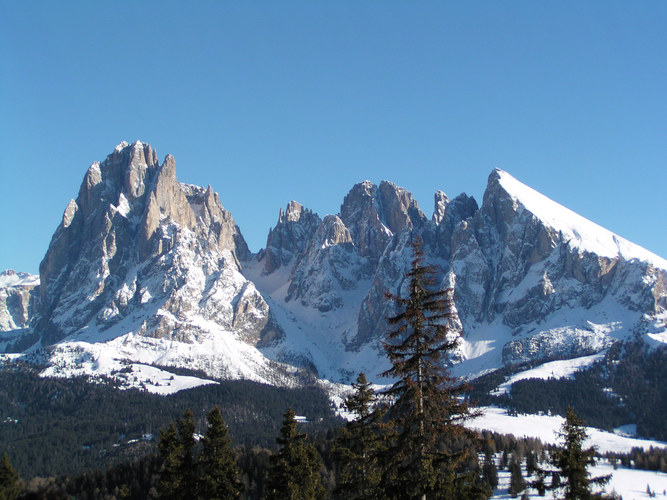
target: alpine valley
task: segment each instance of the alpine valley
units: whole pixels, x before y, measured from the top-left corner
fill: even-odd
[[[133,144],[122,142],[104,161],[90,165],[76,197],[68,204],[40,266],[39,277],[7,271],[0,276],[0,346],[5,358],[30,360],[43,367],[42,376],[69,377],[83,374],[115,378],[122,387],[140,386],[162,395],[222,379],[243,379],[291,388],[315,379],[328,386],[351,383],[362,370],[376,383],[388,383],[378,375],[389,367],[382,347],[387,317],[395,314],[394,304],[385,299],[386,292],[401,295],[412,257],[411,241],[418,236],[423,240],[427,261],[437,266],[440,288],[453,288],[456,310],[455,326],[464,339],[450,362],[453,374],[473,378],[507,367],[566,359],[597,360],[617,341],[640,342],[652,349],[667,342],[667,261],[568,210],[498,169],[491,171],[481,205],[464,193],[451,199],[442,191],[435,191],[433,215],[425,214],[410,193],[388,181],[356,183],[345,197],[338,214],[321,216],[291,200],[267,236],[266,248],[251,254],[239,228],[213,189],[178,182],[174,157],[167,155],[161,164],[152,146],[138,141]],[[176,367],[200,371],[201,377],[178,375]]]

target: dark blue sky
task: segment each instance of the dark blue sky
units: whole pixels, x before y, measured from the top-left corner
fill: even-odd
[[[141,140],[155,146],[161,159],[168,153],[175,155],[179,180],[200,185],[211,184],[235,218],[254,252],[263,246],[280,208],[293,198],[322,215],[337,212],[344,196],[355,182],[389,180],[413,192],[426,214],[432,214],[433,194],[439,188],[452,197],[464,191],[480,200],[490,171],[497,166],[567,207],[666,258],[665,194],[667,186],[667,3],[655,1],[621,2],[453,2],[305,2],[143,1],[133,2],[1,2],[0,11],[0,267],[35,272],[70,198],[75,198],[88,164],[105,158],[119,142]]]

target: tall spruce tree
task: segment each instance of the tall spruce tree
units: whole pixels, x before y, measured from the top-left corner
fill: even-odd
[[[371,383],[368,382],[364,373],[360,373],[353,386],[356,391],[345,399],[344,406],[347,411],[355,415],[354,420],[348,421],[334,442],[334,454],[339,467],[337,486],[334,492],[337,497],[347,499],[382,499],[384,495],[380,484],[382,477],[381,463],[380,458],[384,452],[383,427],[382,418],[384,414],[384,407],[377,407],[377,397]]]
[[[19,474],[14,468],[6,452],[4,453],[0,467],[0,500],[14,500],[18,498],[23,489],[23,484]]]
[[[520,462],[520,460],[513,456],[510,463],[509,467],[510,473],[510,484],[508,492],[512,498],[517,498],[519,493],[521,493],[526,487],[526,483],[523,477]]]
[[[326,494],[320,473],[321,460],[314,446],[306,441],[306,435],[298,432],[294,410],[290,409],[285,413],[279,437],[275,440],[280,446],[280,450],[271,456],[266,487],[266,500],[309,500],[325,498]]]
[[[160,441],[158,449],[162,462],[157,488],[160,498],[169,499],[177,499],[190,498],[196,493],[196,473],[194,455],[195,440],[194,435],[195,427],[192,413],[188,408],[182,418],[177,419],[176,426],[172,421],[167,430],[160,430]]]
[[[566,419],[559,434],[563,441],[563,447],[556,450],[552,457],[552,464],[560,470],[561,481],[559,487],[564,489],[564,499],[569,500],[584,500],[600,497],[600,494],[592,491],[594,485],[602,486],[610,480],[611,475],[591,477],[587,467],[595,464],[595,447],[584,449],[583,444],[588,437],[582,420],[577,416],[572,408],[568,407],[566,413]]]
[[[414,256],[410,271],[406,274],[408,289],[407,298],[387,293],[387,298],[396,302],[401,312],[387,320],[395,328],[388,332],[384,347],[392,366],[383,375],[397,380],[385,393],[392,402],[387,415],[395,426],[396,436],[387,455],[389,459],[383,480],[386,496],[396,498],[483,498],[487,496],[479,487],[478,477],[471,466],[475,462],[473,434],[462,425],[465,421],[475,416],[463,394],[468,388],[466,384],[451,376],[443,363],[445,355],[457,347],[460,338],[450,328],[449,323],[453,316],[452,289],[440,290],[435,288],[435,268],[425,264],[423,244],[419,236],[412,244]]]
[[[239,470],[231,446],[227,427],[220,412],[220,408],[216,406],[207,414],[208,428],[202,442],[202,449],[198,459],[200,474],[198,482],[198,496],[202,499],[230,499],[238,497],[243,488],[242,483],[238,480]]]
[[[489,487],[491,491],[497,488],[499,480],[498,477],[498,471],[494,459],[493,454],[487,453],[484,460],[482,467],[483,480]]]
[[[183,417],[177,419],[176,426],[178,430],[179,439],[182,449],[182,459],[180,471],[182,482],[183,491],[190,496],[195,492],[196,486],[197,476],[195,456],[195,444],[196,446],[194,416],[191,410],[187,409],[184,413]]]
[[[160,470],[157,487],[159,498],[170,500],[175,500],[179,498],[182,480],[180,474],[182,459],[182,448],[178,436],[178,432],[172,421],[166,430],[160,430],[160,441],[158,447],[159,453],[162,463]]]

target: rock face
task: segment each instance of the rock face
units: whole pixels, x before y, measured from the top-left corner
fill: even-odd
[[[6,332],[27,328],[37,306],[37,288],[39,285],[39,277],[32,274],[16,272],[12,270],[7,270],[0,273],[0,332]]]
[[[388,367],[381,345],[387,328],[386,318],[397,312],[385,293],[404,294],[405,276],[412,259],[411,241],[422,238],[427,262],[436,266],[440,288],[452,288],[456,308],[453,326],[464,334],[459,352],[450,360],[461,375],[528,360],[582,355],[601,350],[619,338],[641,337],[650,342],[664,342],[667,337],[667,262],[562,207],[498,169],[491,172],[481,207],[465,193],[450,199],[442,190],[435,193],[433,215],[429,221],[409,192],[389,182],[356,184],[343,200],[339,214],[321,217],[293,200],[280,212],[276,226],[268,234],[266,249],[251,255],[239,230],[213,190],[177,182],[174,157],[167,156],[161,165],[150,145],[121,143],[105,161],[90,165],[76,199],[68,204],[40,268],[40,287],[0,287],[0,328],[14,332],[1,338],[6,349],[41,340],[57,373],[83,364],[103,372],[109,358],[198,368],[221,377],[254,379],[269,383],[295,383],[291,376],[299,368],[336,381],[352,381],[361,370],[373,377]]]
[[[378,187],[367,180],[354,186],[345,198],[341,207],[340,218],[348,229],[360,256],[367,257],[372,265],[376,265],[391,237],[407,227],[412,228],[421,226],[426,218],[409,192],[386,181],[382,181]]]
[[[33,344],[37,338],[29,330],[29,324],[38,306],[39,276],[7,270],[0,273],[0,352],[19,352]]]
[[[271,273],[283,266],[287,266],[296,261],[301,257],[321,221],[318,215],[307,209],[295,201],[291,201],[287,206],[286,211],[280,210],[278,222],[275,228],[269,231],[265,252],[265,273]]]
[[[380,359],[383,355],[380,344],[387,329],[386,317],[396,314],[393,303],[386,301],[385,292],[403,293],[404,277],[412,259],[410,243],[417,235],[424,241],[427,260],[437,265],[441,287],[453,289],[457,315],[453,323],[460,325],[465,339],[455,361],[477,361],[477,367],[488,368],[534,359],[581,355],[601,350],[615,340],[643,334],[656,339],[665,331],[667,262],[579,216],[525,186],[505,172],[495,169],[490,176],[481,209],[473,198],[462,194],[451,200],[442,190],[435,193],[433,217],[427,220],[410,194],[386,181],[377,186],[367,181],[354,186],[343,202],[339,216],[326,216],[287,280],[289,294],[275,297],[277,305],[282,304],[316,331],[308,315],[289,304],[298,298],[302,307],[317,309],[328,326],[331,312],[356,310],[356,324],[351,328],[347,322],[340,329],[340,349],[345,349],[342,360],[359,359],[357,369],[372,373],[380,371],[363,352],[374,351]]]
[[[456,279],[457,308],[468,330],[497,321],[511,328],[516,340],[512,340],[503,347],[504,362],[508,362],[600,350],[614,339],[613,335],[598,334],[610,326],[595,328],[598,321],[608,319],[601,324],[608,324],[617,307],[643,314],[638,323],[625,325],[628,330],[645,328],[647,324],[664,314],[664,283],[667,278],[667,268],[663,259],[651,254],[568,210],[520,183],[504,171],[496,170],[490,175],[481,210],[456,227],[452,237],[451,249],[452,255],[451,267]],[[553,328],[544,328],[555,314],[567,315],[568,311],[584,312],[589,317],[587,326],[570,325],[571,342],[563,342],[563,323]]]
[[[314,307],[322,312],[340,308],[343,304],[342,290],[352,290],[363,277],[367,271],[367,259],[360,258],[356,250],[349,231],[339,217],[331,215],[325,217],[311,240],[307,250],[298,263],[292,275],[288,290],[287,301],[300,299],[302,305]]]
[[[77,199],[70,202],[40,266],[40,306],[34,325],[46,346],[67,338],[91,337],[105,331],[110,335],[131,332],[140,335],[191,342],[207,329],[204,323],[208,321],[241,337],[249,343],[257,342],[268,319],[268,307],[254,288],[240,273],[240,261],[248,258],[248,248],[230,213],[223,208],[217,194],[212,189],[180,184],[176,178],[174,157],[167,156],[162,164],[158,164],[156,152],[148,145],[136,142],[131,145],[122,142],[103,163],[93,163],[84,177]]]

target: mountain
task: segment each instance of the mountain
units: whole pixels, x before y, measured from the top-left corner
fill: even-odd
[[[5,332],[0,339],[0,349],[4,350],[8,348],[12,349],[21,348],[15,344],[27,334],[30,321],[34,315],[38,304],[38,294],[39,276],[7,270],[0,273],[0,332]]]
[[[218,196],[212,189],[183,184],[177,182],[174,158],[168,155],[160,165],[154,150],[149,145],[137,142],[131,145],[122,142],[105,161],[92,163],[85,176],[76,199],[69,202],[40,267],[39,306],[32,321],[32,330],[37,333],[53,366],[50,373],[78,371],[108,372],[119,370],[126,359],[147,364],[175,365],[204,370],[215,376],[271,381],[279,377],[279,368],[256,351],[255,346],[270,329],[268,306],[251,282],[242,276],[240,261],[248,259],[248,248],[230,213],[224,209]]]
[[[1,323],[6,347],[19,339],[19,351],[34,342],[25,355],[49,362],[48,375],[91,373],[122,377],[127,384],[151,383],[146,364],[199,369],[218,378],[244,378],[279,385],[293,385],[304,373],[335,382],[350,382],[361,369],[374,378],[388,366],[381,346],[388,316],[396,313],[384,292],[404,293],[404,276],[412,259],[410,243],[417,235],[424,240],[427,260],[437,266],[440,287],[453,289],[456,307],[455,327],[461,330],[464,341],[450,362],[456,375],[473,375],[523,361],[582,356],[601,351],[616,341],[639,337],[650,343],[667,342],[667,261],[577,215],[497,169],[491,173],[481,206],[465,193],[451,199],[440,189],[434,195],[434,213],[428,218],[408,191],[386,181],[357,183],[344,198],[338,214],[321,217],[293,200],[280,210],[276,225],[269,233],[265,250],[251,254],[239,229],[213,189],[178,183],[174,158],[168,155],[160,165],[155,151],[147,144],[122,142],[102,163],[93,163],[87,171],[77,197],[69,203],[40,267],[39,287],[34,289],[22,322]]]

